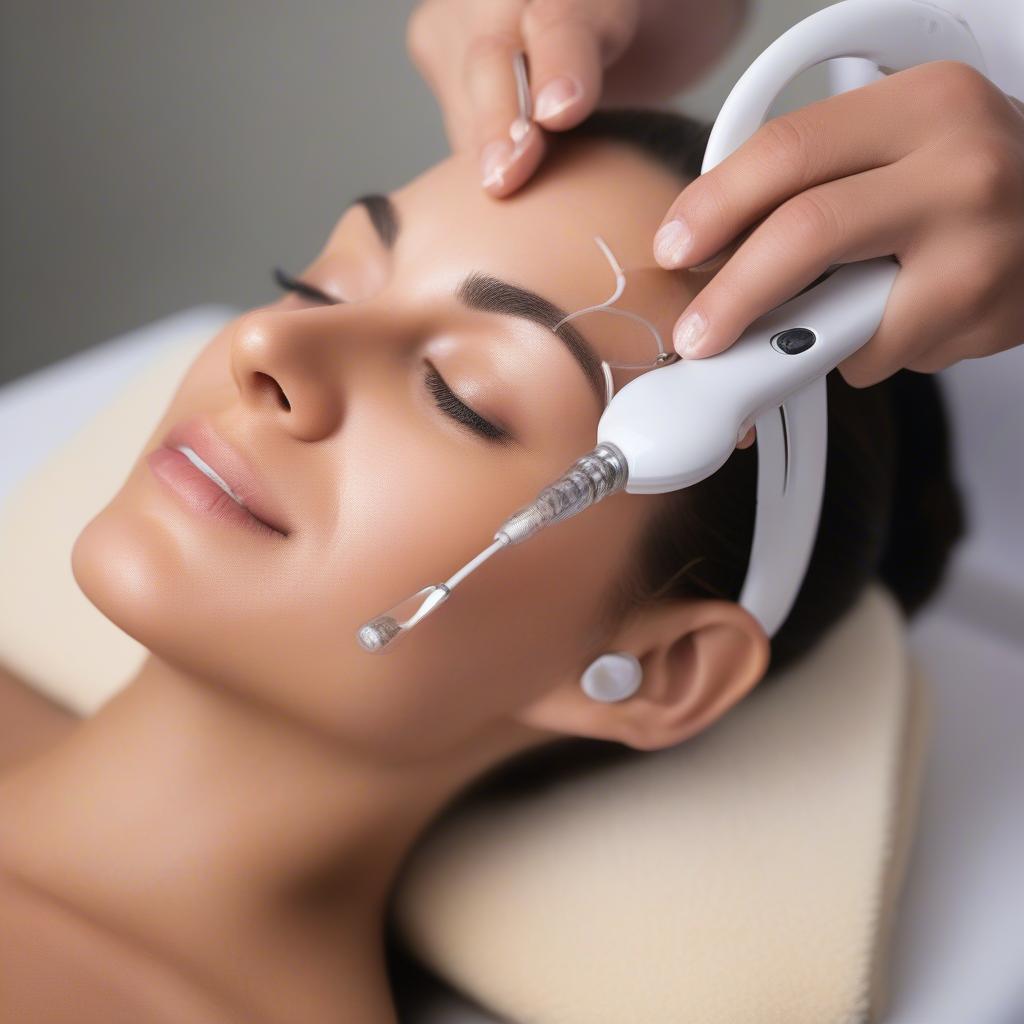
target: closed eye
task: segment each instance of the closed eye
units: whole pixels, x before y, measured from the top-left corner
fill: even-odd
[[[512,439],[507,430],[492,423],[458,398],[450,388],[432,363],[425,361],[424,383],[437,405],[445,414],[489,441],[506,443]],[[329,305],[341,304],[342,300],[330,296],[315,286],[291,275],[280,268],[274,268],[273,277],[278,286],[284,290],[299,294],[314,301]]]
[[[284,290],[296,293],[313,300],[329,305],[341,304],[343,300],[330,296],[315,286],[292,276],[278,267],[274,267],[273,274],[275,283]]]
[[[458,422],[490,441],[506,443],[512,439],[508,431],[493,424],[459,399],[451,390],[433,364],[428,359],[425,363],[424,383],[439,408]]]

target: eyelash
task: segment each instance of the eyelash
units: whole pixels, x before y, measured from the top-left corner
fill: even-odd
[[[424,383],[438,407],[447,415],[489,441],[507,442],[511,437],[506,430],[493,424],[463,402],[455,395],[432,363],[425,361]],[[339,301],[327,295],[318,288],[290,275],[279,267],[274,267],[273,274],[274,282],[283,290],[296,293],[312,300],[326,304],[339,304]]]
[[[339,300],[333,298],[314,286],[292,276],[279,267],[275,267],[272,272],[275,283],[284,290],[297,293],[305,297],[328,305],[341,304]]]
[[[511,438],[507,431],[491,423],[459,399],[451,390],[432,363],[426,360],[424,383],[439,408],[454,419],[490,441],[507,441]]]

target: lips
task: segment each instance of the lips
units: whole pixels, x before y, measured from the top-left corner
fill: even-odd
[[[278,511],[268,490],[244,457],[220,437],[206,417],[198,416],[178,424],[169,431],[161,447],[149,454],[148,461],[155,474],[176,491],[191,507],[219,518],[245,525],[255,525],[285,536],[291,533],[286,521]]]

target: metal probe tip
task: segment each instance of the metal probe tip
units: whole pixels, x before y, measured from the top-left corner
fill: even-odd
[[[372,653],[380,650],[387,646],[401,632],[402,628],[398,622],[390,615],[381,615],[362,626],[359,630],[357,635],[360,646],[365,650]]]
[[[371,619],[357,631],[357,641],[364,650],[371,653],[377,653],[385,650],[402,635],[410,630],[446,600],[452,590],[447,583],[428,585],[387,611]]]

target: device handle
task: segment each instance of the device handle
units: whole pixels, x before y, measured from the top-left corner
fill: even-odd
[[[782,89],[802,72],[829,59],[855,57],[869,60],[881,70],[896,71],[938,59],[961,60],[984,72],[982,53],[967,24],[953,14],[921,0],[845,0],[811,15],[781,36],[754,61],[729,94],[710,135],[701,170],[706,173],[756,133]],[[781,405],[756,419],[758,460],[757,511],[748,569],[739,600],[771,637],[783,624],[799,591],[813,550],[823,495],[827,445],[826,379],[822,376],[785,395]],[[868,320],[881,320],[895,275],[883,273],[866,298]],[[866,343],[873,330],[864,332],[860,344]]]
[[[702,165],[702,173],[711,169],[751,137],[766,119],[770,108],[784,88],[801,73],[822,62],[841,57],[866,58],[884,71],[897,71],[931,61],[945,59],[960,60],[984,72],[984,60],[976,39],[964,21],[947,11],[920,0],[844,0],[810,15],[776,40],[750,66],[728,95],[713,126]]]

